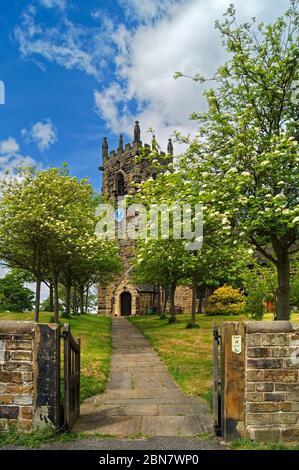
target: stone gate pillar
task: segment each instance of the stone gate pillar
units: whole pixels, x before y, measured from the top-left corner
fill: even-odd
[[[11,428],[22,430],[30,430],[47,427],[59,428],[60,423],[59,409],[60,379],[60,326],[55,324],[38,324],[33,322],[19,321],[0,321],[0,430]]]

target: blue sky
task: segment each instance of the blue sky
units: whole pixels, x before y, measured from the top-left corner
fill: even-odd
[[[108,136],[110,150],[116,145],[118,133],[123,131],[128,142],[131,138],[135,118],[141,121],[143,140],[149,140],[146,130],[150,127],[154,128],[162,147],[166,145],[167,139],[175,129],[192,134],[196,125],[189,120],[190,112],[205,109],[199,85],[187,80],[173,81],[173,72],[180,71],[191,75],[198,72],[209,75],[226,57],[220,46],[220,39],[214,29],[214,21],[221,17],[230,1],[222,0],[87,0],[0,0],[0,78],[6,85],[6,104],[0,106],[0,172],[13,167],[24,158],[27,163],[36,162],[43,167],[61,165],[64,160],[68,162],[71,174],[81,177],[88,177],[96,190],[100,190],[100,175],[97,169],[101,156],[101,138]],[[252,0],[248,2],[237,0],[235,4],[241,21],[256,16],[259,21],[271,21],[288,7],[288,0]]]

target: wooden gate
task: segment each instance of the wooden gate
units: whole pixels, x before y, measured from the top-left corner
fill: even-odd
[[[70,331],[70,324],[65,324],[63,329],[64,347],[64,428],[70,430],[71,430],[80,414],[80,339],[74,340]]]
[[[221,336],[219,332],[218,324],[216,322],[213,326],[213,344],[212,348],[213,358],[213,406],[214,428],[217,435],[223,435],[223,421],[222,416],[223,404],[222,395],[223,397],[222,382],[223,376],[222,359],[222,347]]]

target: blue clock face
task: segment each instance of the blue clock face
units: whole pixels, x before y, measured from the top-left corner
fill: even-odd
[[[115,220],[118,222],[122,222],[124,218],[125,214],[124,209],[120,208],[115,211]]]

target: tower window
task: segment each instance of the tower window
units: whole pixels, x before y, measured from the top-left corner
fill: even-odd
[[[126,194],[125,187],[125,182],[123,173],[118,173],[116,181],[116,188],[117,194],[118,196],[122,196]]]

